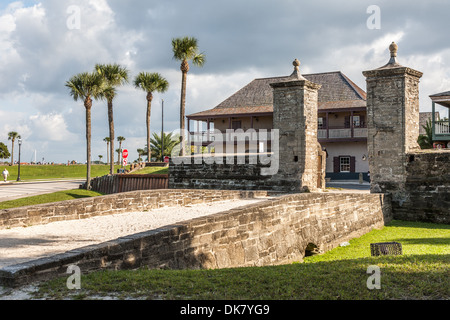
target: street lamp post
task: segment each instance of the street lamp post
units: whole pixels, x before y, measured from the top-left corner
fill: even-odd
[[[19,160],[18,169],[18,174],[17,181],[21,181],[20,177],[20,173],[21,159],[21,149],[22,139],[18,139],[19,151],[19,157],[18,162]]]
[[[162,98],[162,120],[161,137],[161,151],[162,157],[161,161],[164,162],[164,128],[164,101]]]

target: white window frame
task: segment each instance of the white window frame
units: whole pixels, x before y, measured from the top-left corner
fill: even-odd
[[[318,117],[318,129],[324,129],[324,120],[323,122],[324,118],[322,117]]]
[[[351,157],[349,156],[340,156],[339,159],[339,166],[340,172],[345,173],[350,173],[351,169]],[[348,168],[348,170],[345,169]]]
[[[361,125],[361,119],[359,115],[354,115],[353,118],[353,127],[360,127]]]

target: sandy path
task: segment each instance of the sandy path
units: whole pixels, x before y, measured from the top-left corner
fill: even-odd
[[[162,208],[144,212],[134,212],[95,217],[87,219],[55,222],[45,225],[32,226],[24,228],[14,228],[0,231],[0,268],[68,251],[81,247],[99,243],[136,233],[158,228],[162,226],[216,213],[264,200],[265,199],[251,199],[217,202],[209,204],[201,204],[184,207]]]

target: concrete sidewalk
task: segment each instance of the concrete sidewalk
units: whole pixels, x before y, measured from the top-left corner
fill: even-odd
[[[335,181],[326,182],[326,187],[329,188],[337,188],[339,192],[364,192],[369,193],[370,191],[370,183],[366,181],[359,183],[359,180],[333,180]],[[333,191],[333,189],[326,189],[329,191]]]
[[[10,181],[6,182],[2,181],[0,183],[0,202],[10,200],[31,196],[55,192],[65,190],[78,189],[80,185],[86,180],[82,179],[73,179],[71,180],[39,180],[19,182],[14,181]]]

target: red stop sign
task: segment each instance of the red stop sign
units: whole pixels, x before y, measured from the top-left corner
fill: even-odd
[[[126,149],[124,149],[122,153],[123,158],[127,158],[128,156],[128,150]]]

